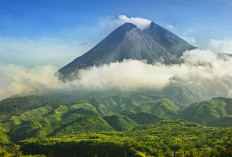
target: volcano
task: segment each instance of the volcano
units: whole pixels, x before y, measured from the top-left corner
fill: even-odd
[[[58,71],[59,77],[63,80],[72,80],[76,75],[80,69],[84,69],[93,66],[99,66],[104,64],[108,64],[114,62],[120,62],[126,59],[142,60],[146,60],[148,64],[152,64],[158,62],[165,64],[178,64],[182,62],[181,57],[184,51],[194,49],[195,47],[191,45],[176,35],[155,23],[151,21],[151,24],[146,29],[142,30],[135,25],[131,23],[126,23],[120,26],[111,33],[104,39],[94,47],[90,50],[81,56],[77,58],[70,63],[65,66]]]

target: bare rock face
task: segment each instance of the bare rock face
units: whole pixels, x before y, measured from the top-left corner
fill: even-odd
[[[147,63],[151,64],[156,62],[160,62],[166,64],[177,64],[183,62],[180,58],[184,51],[196,48],[185,41],[169,31],[158,25],[152,22],[148,28],[144,30],[138,29],[135,24],[130,23],[126,23],[120,26],[94,47],[90,50],[81,56],[77,58],[59,70],[58,73],[62,80],[70,80],[74,79],[72,74],[77,73],[79,69],[87,68],[94,65],[98,66],[104,64],[108,64],[112,62],[123,61],[124,59],[147,60]]]

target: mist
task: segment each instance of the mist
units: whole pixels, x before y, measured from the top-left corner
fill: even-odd
[[[177,83],[185,86],[194,87],[201,91],[205,91],[213,96],[223,96],[228,97],[232,96],[232,60],[229,56],[215,53],[210,50],[203,50],[197,49],[195,50],[187,51],[183,54],[182,58],[185,62],[181,64],[171,65],[166,65],[158,63],[152,65],[145,62],[147,61],[129,60],[125,60],[122,62],[117,62],[100,66],[98,67],[95,66],[80,70],[75,80],[65,83],[59,80],[57,76],[55,75],[58,69],[57,67],[49,65],[39,66],[35,68],[29,68],[13,65],[0,65],[0,100],[16,94],[39,94],[46,91],[59,90],[77,90],[100,91],[112,90],[129,91],[133,91],[141,89],[149,89],[160,90],[172,84]]]

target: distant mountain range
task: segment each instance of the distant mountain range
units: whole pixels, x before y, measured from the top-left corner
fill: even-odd
[[[125,59],[146,60],[150,64],[157,62],[168,64],[174,64],[183,62],[180,58],[184,51],[194,49],[195,47],[191,45],[176,35],[162,27],[153,22],[151,22],[150,26],[144,30],[137,28],[137,26],[131,23],[126,23],[120,26],[94,47],[90,50],[81,56],[77,58],[70,63],[59,70],[59,74],[60,78],[65,79],[72,79],[72,75],[77,73],[79,69],[87,68],[94,65],[98,66],[104,64],[108,64],[112,62],[122,61]]]

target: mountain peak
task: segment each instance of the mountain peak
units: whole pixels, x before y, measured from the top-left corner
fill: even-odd
[[[137,26],[137,28],[141,29],[139,30],[144,30],[150,26],[151,22],[150,20],[143,18],[138,17],[134,17],[128,18],[127,16],[123,15],[119,15],[119,22],[122,23],[120,22],[125,23],[132,23]]]
[[[137,28],[137,26],[135,24],[131,23],[127,23],[129,22],[125,23],[122,25],[118,27],[120,28],[121,27],[125,29],[132,28]]]
[[[185,41],[169,31],[155,23],[151,22],[149,27],[143,30],[138,28],[135,24],[131,23],[125,23],[117,28],[104,39],[94,47],[90,50],[70,63],[59,70],[59,75],[63,80],[70,79],[74,79],[73,74],[75,74],[81,69],[89,67],[94,65],[98,66],[104,64],[108,64],[112,62],[123,61],[124,59],[145,60],[150,64],[152,64],[156,62],[160,62],[166,64],[174,64],[182,62],[180,58],[184,51],[196,48]]]

